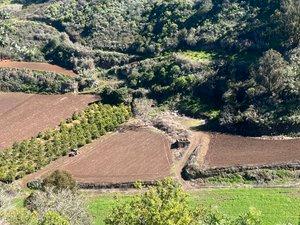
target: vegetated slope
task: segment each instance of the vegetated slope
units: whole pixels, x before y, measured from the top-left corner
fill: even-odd
[[[70,94],[66,95],[39,95],[15,93],[0,93],[0,149],[8,147],[15,142],[30,138],[47,129],[54,128],[58,126],[60,122],[67,118],[71,117],[74,112],[83,110],[88,104],[97,101],[97,97],[90,95],[74,95]]]
[[[71,77],[51,72],[39,71],[27,69],[5,68],[0,68],[0,91],[7,92],[18,92],[35,93],[62,94],[60,93],[77,92],[78,90],[78,84],[76,81],[75,77]]]
[[[15,10],[2,7],[0,11],[1,53],[14,59],[49,61],[69,69],[80,71],[82,77],[88,77],[86,84],[97,84],[97,77],[104,76],[114,76],[126,82],[117,87],[123,89],[110,91],[104,90],[104,94],[110,93],[111,97],[123,101],[131,98],[119,97],[133,95],[137,96],[145,95],[189,115],[205,117],[220,130],[256,136],[264,134],[300,133],[299,107],[300,103],[300,67],[299,63],[300,11],[300,4],[298,0],[282,1],[225,0],[185,1],[179,0],[169,1],[149,0],[124,2],[123,0],[102,1],[98,0],[85,0],[81,1],[71,0],[46,1],[14,0],[10,2],[24,4],[25,8]],[[164,56],[175,52],[176,59]],[[98,76],[89,76],[89,72],[96,72]],[[95,67],[108,69],[100,72]],[[19,38],[25,33],[25,39]],[[134,60],[139,62],[131,64]],[[14,40],[18,40],[17,45]]]
[[[292,163],[300,163],[300,139],[278,140],[269,140],[250,138],[228,135],[216,134],[212,134],[208,152],[207,152],[204,163],[204,167],[207,168],[241,166],[249,166],[276,165]]]
[[[73,71],[67,70],[61,67],[54,65],[49,64],[47,63],[29,62],[23,62],[4,60],[6,61],[0,61],[0,68],[9,68],[24,69],[40,71],[56,73],[56,74],[60,74],[72,77],[76,76],[76,75]]]
[[[67,157],[60,159],[38,172],[29,176],[24,178],[25,181],[36,179],[46,175],[57,169],[70,172],[79,183],[94,186],[92,185],[114,184],[141,181],[155,181],[166,177],[171,174],[171,166],[172,162],[170,148],[170,144],[167,138],[162,134],[146,129],[139,129],[132,131],[126,131],[123,133],[117,133],[105,136],[82,148],[79,155],[71,158]]]

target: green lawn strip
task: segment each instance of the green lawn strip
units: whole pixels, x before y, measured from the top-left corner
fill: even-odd
[[[272,225],[284,223],[288,223],[297,224],[300,213],[300,189],[270,189],[272,188],[246,189],[243,188],[239,189],[225,189],[205,190],[193,193],[192,205],[201,204],[208,206],[217,206],[220,211],[231,217],[235,217],[244,213],[251,207],[253,207],[261,211],[262,215],[262,220],[264,225]]]
[[[285,189],[267,188],[251,189],[241,188],[239,189],[215,189],[201,190],[190,193],[189,199],[191,207],[194,207],[202,205],[206,207],[217,207],[221,212],[226,214],[230,217],[236,217],[246,212],[250,207],[254,207],[262,212],[262,220],[264,225],[273,225],[287,223],[297,224],[300,213],[300,189]],[[90,198],[88,205],[88,208],[92,216],[95,225],[104,225],[104,219],[108,216],[111,209],[119,202],[130,201],[131,196],[127,195],[109,195],[102,195]]]
[[[130,201],[132,197],[129,195],[124,195],[118,194],[120,195],[111,194],[107,194],[109,195],[103,195],[90,198],[90,200],[88,204],[88,209],[91,214],[93,218],[93,224],[98,225],[105,225],[104,221],[107,216],[109,216],[109,214],[113,207],[115,207],[118,203],[122,203],[128,201]]]

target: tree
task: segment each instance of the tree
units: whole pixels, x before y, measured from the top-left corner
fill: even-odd
[[[286,78],[286,72],[287,62],[285,61],[280,53],[274,50],[268,50],[259,60],[258,66],[256,70],[252,71],[252,75],[257,83],[258,84],[262,86],[269,94],[273,95],[281,91]]]
[[[172,225],[170,224],[183,225],[196,224],[197,218],[197,212],[189,209],[187,201],[187,195],[182,189],[179,184],[171,179],[167,179],[157,183],[156,187],[151,188],[145,193],[138,196],[133,199],[132,202],[123,204],[115,208],[110,216],[105,220],[106,224],[115,225],[119,224],[128,225],[138,224],[159,225]]]
[[[63,216],[59,215],[59,213],[51,211],[48,211],[45,215],[45,216],[41,224],[42,225],[70,225],[69,221],[65,218]]]
[[[282,0],[281,3],[281,9],[276,12],[275,14],[275,18],[277,18],[279,22],[280,27],[279,31],[281,36],[282,35],[287,36],[287,42],[286,44],[290,45],[295,46],[299,45],[300,39],[300,2],[297,0]]]
[[[4,217],[8,223],[10,225],[25,225],[23,224],[30,225],[39,225],[38,221],[38,217],[36,213],[33,213],[26,209],[14,209],[5,214]]]
[[[37,212],[32,212],[26,209],[15,209],[8,212],[4,215],[5,220],[4,221],[4,225],[25,225],[23,224],[30,225],[70,225],[70,223],[67,218],[66,218],[62,216],[57,212],[51,211],[45,212],[47,213],[39,218],[39,216]],[[0,219],[0,224],[2,225],[1,221]]]
[[[86,210],[87,208],[86,204],[87,200],[77,192],[72,191],[68,189],[63,189],[58,192],[51,188],[47,188],[43,191],[36,191],[31,194],[27,199],[25,203],[27,208],[31,211],[37,213],[40,218],[46,218],[48,223],[42,224],[45,225],[45,224],[49,225],[49,222],[53,219],[61,221],[65,221],[61,224],[69,224],[66,221],[73,225],[91,225],[90,216]],[[63,217],[59,217],[52,212],[56,212]],[[55,223],[52,225],[57,225],[60,223]]]
[[[59,170],[55,171],[49,176],[47,177],[43,180],[43,187],[52,187],[57,191],[59,191],[63,189],[75,190],[76,186],[76,182],[73,178],[72,175],[64,171],[57,171]]]

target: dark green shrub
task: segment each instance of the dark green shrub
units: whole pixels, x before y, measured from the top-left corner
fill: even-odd
[[[43,185],[42,184],[42,180],[34,180],[29,182],[28,181],[27,186],[28,188],[34,190],[41,190]]]
[[[76,190],[76,182],[73,178],[72,175],[65,171],[61,171],[57,170],[58,171],[55,171],[50,175],[43,180],[42,184],[43,188],[50,187],[54,188],[57,191],[64,189]]]

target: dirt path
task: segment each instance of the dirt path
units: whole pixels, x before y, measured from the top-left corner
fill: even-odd
[[[187,150],[185,151],[183,156],[179,161],[174,163],[174,172],[175,178],[179,181],[180,181],[185,187],[187,183],[182,179],[181,172],[189,158],[196,148],[200,148],[199,156],[198,157],[198,161],[200,166],[204,165],[205,157],[209,149],[210,137],[209,135],[203,132],[192,132],[192,135],[190,139],[191,143]]]
[[[0,68],[22,69],[26,69],[38,71],[49,72],[60,74],[64,74],[62,75],[73,77],[77,75],[73,72],[74,71],[64,69],[64,68],[54,65],[48,63],[32,62],[20,62],[16,61],[4,60],[5,61],[0,61]]]

